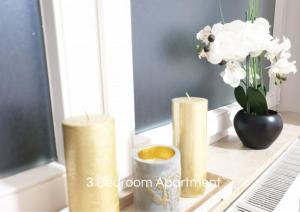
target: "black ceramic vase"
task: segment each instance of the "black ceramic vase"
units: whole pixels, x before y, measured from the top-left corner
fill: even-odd
[[[246,113],[244,110],[240,110],[235,116],[234,121],[234,127],[237,134],[244,145],[250,148],[255,149],[264,149],[269,147],[276,139],[280,134],[282,130],[283,126],[283,122],[281,117],[276,111],[270,110],[268,111],[268,115],[261,116],[257,116]]]

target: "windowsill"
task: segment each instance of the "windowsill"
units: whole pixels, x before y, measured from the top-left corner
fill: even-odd
[[[20,192],[27,189],[32,187],[33,186],[37,185],[63,175],[65,173],[65,169],[63,165],[61,165],[56,162],[53,162],[46,165],[31,169],[12,176],[1,179],[0,180],[0,198],[5,195],[8,195]]]
[[[0,180],[0,203],[1,207],[6,209],[6,211],[23,211],[27,210],[32,211],[43,211],[41,210],[54,211],[66,206],[65,172],[65,167],[57,162],[53,162],[43,166],[31,169],[9,177],[4,178]]]

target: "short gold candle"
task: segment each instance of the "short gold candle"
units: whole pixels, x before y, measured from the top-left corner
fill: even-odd
[[[208,103],[207,99],[191,97],[183,97],[179,98],[172,99],[173,134],[173,144],[181,151],[181,179],[186,181],[182,181],[181,196],[184,197],[194,197],[201,194],[205,191],[205,187],[203,183],[206,178],[207,136],[207,117]]]
[[[64,143],[68,185],[69,207],[72,212],[86,211],[91,212],[96,211],[100,212],[115,211],[119,211],[119,200],[118,195],[117,180],[115,145],[115,140],[114,119],[108,116],[84,116],[80,117],[75,117],[63,121]],[[103,179],[113,183],[104,184]]]

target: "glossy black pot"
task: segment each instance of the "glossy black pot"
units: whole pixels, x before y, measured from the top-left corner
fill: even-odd
[[[282,130],[283,126],[283,122],[281,116],[275,111],[269,109],[268,115],[260,116],[255,116],[247,113],[243,110],[241,110],[235,115],[234,122],[234,127],[237,134],[244,145],[250,148],[257,149],[264,149],[269,147],[276,139],[280,134]]]

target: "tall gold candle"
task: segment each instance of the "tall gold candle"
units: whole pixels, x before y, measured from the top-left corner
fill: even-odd
[[[193,197],[201,194],[205,191],[205,187],[203,183],[206,178],[207,137],[207,117],[208,103],[207,99],[191,97],[182,97],[180,98],[176,98],[172,100],[173,129],[173,144],[181,151],[181,176],[182,180],[181,196],[186,197]]]
[[[72,212],[84,212],[82,211],[91,212],[96,211],[100,212],[115,211],[119,211],[119,206],[118,189],[115,185],[118,179],[117,177],[115,147],[115,138],[114,119],[108,116],[83,116],[81,117],[75,117],[63,121],[64,143],[68,185],[69,207]]]

